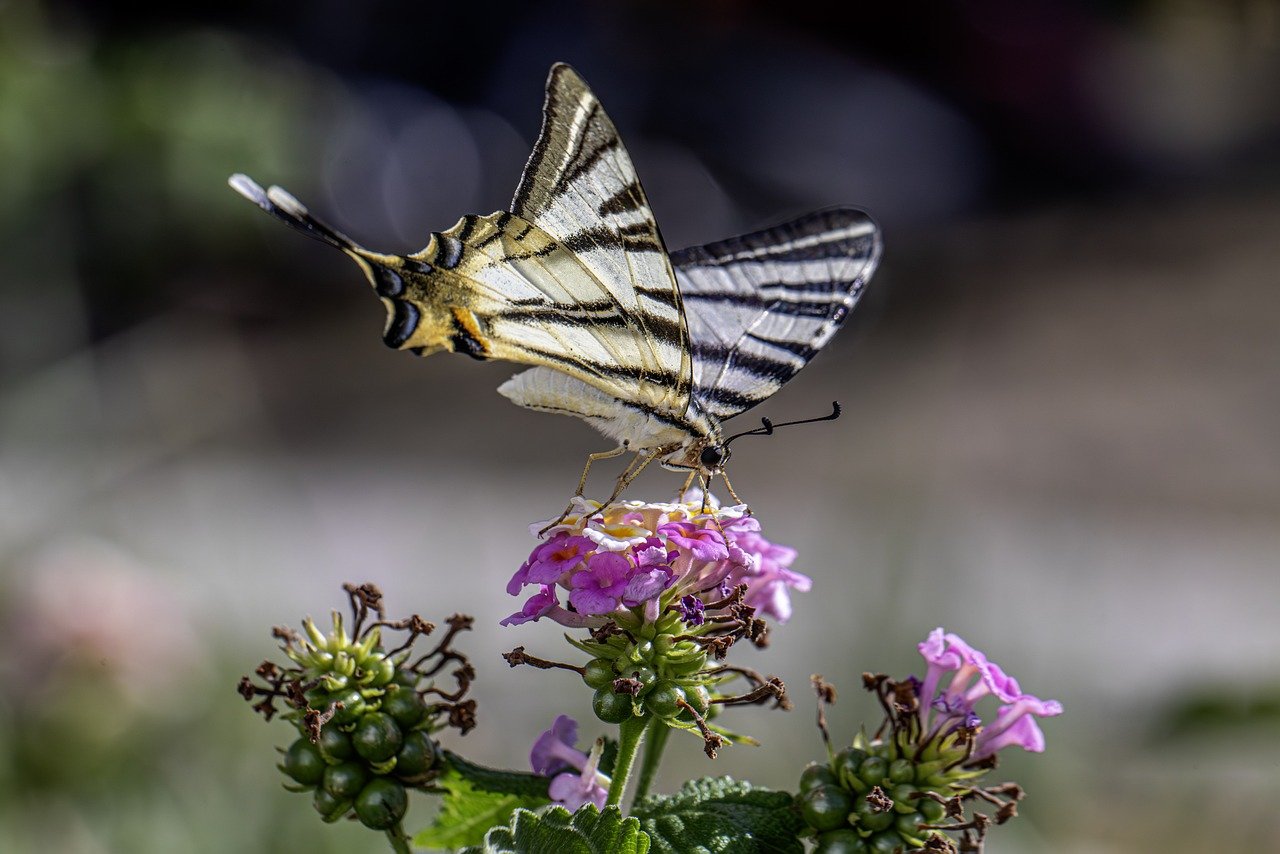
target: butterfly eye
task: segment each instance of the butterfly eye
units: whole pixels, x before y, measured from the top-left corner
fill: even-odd
[[[714,445],[710,445],[702,450],[700,457],[700,461],[703,466],[709,469],[713,469],[719,466],[727,457],[725,449]]]

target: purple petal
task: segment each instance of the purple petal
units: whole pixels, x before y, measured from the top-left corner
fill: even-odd
[[[555,719],[550,729],[544,732],[535,740],[530,753],[530,764],[535,773],[545,776],[549,776],[569,766],[580,771],[588,756],[573,748],[577,740],[577,722],[569,716],[561,715]]]
[[[551,799],[561,804],[572,813],[589,803],[593,804],[599,809],[603,809],[607,799],[608,791],[593,774],[591,780],[585,782],[580,774],[567,772],[555,776],[548,788],[548,794]]]
[[[573,584],[577,586],[577,579],[585,575],[593,577],[602,588],[623,584],[631,571],[632,567],[629,561],[620,554],[612,552],[596,552],[587,562],[588,571],[575,574]]]
[[[553,562],[537,560],[528,566],[526,573],[527,583],[548,584],[556,584],[566,572],[565,568]]]
[[[530,566],[530,562],[526,560],[511,578],[507,585],[506,589],[509,595],[515,596],[519,594],[524,585],[528,583],[528,574]]]
[[[575,610],[584,615],[603,615],[611,613],[619,607],[619,597],[611,596],[598,589],[584,588],[573,590],[569,596],[569,601]]]
[[[1009,746],[1018,746],[1032,752],[1043,752],[1045,744],[1043,734],[1035,720],[1036,717],[1047,717],[1059,715],[1063,711],[1061,703],[1055,700],[1042,700],[1031,695],[1023,695],[1017,701],[998,710],[995,722],[980,734],[975,748],[974,759],[981,759]]]
[[[657,597],[674,582],[674,573],[669,567],[659,566],[640,571],[633,575],[627,582],[622,597],[623,602],[629,607],[635,607],[642,603]]]
[[[517,625],[536,620],[559,606],[554,587],[544,585],[541,591],[528,599],[520,611],[500,621],[500,625],[506,626]]]

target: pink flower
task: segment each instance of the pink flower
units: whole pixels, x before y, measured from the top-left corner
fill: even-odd
[[[603,747],[603,740],[598,740],[589,756],[576,749],[577,725],[576,720],[564,715],[559,715],[550,729],[542,733],[535,741],[531,749],[530,762],[535,773],[545,776],[554,776],[548,787],[548,796],[574,813],[587,803],[591,803],[603,810],[607,797],[610,779],[597,770]]]
[[[978,735],[973,756],[975,760],[990,756],[1007,746],[1019,746],[1034,752],[1044,751],[1044,738],[1034,718],[1061,715],[1062,705],[1054,700],[1044,700],[1021,692],[1018,682],[955,634],[944,634],[943,628],[937,628],[917,647],[929,666],[919,689],[921,727],[926,732],[941,732],[956,725],[976,726],[978,721],[973,706],[989,694],[1001,702],[993,723],[981,729]],[[948,673],[951,678],[944,689],[941,684]],[[938,718],[930,725],[930,717],[936,710]]]
[[[631,565],[624,556],[613,552],[596,552],[587,562],[587,568],[572,575],[570,579],[571,592],[568,601],[579,613],[591,615],[604,615],[616,609],[627,586],[627,578],[631,571]]]
[[[608,788],[599,781],[602,775],[597,772],[593,763],[589,769],[585,769],[579,774],[568,772],[561,773],[552,780],[548,788],[548,795],[554,801],[559,803],[571,812],[575,812],[588,803],[594,804],[597,809],[604,809],[608,794]]]
[[[502,620],[500,624],[505,626],[518,625],[535,620],[547,614],[559,606],[554,586],[542,585],[540,592],[528,599],[520,611]]]
[[[772,617],[780,623],[785,623],[792,614],[790,590],[806,592],[812,588],[812,579],[789,568],[798,554],[794,549],[770,542],[759,533],[759,522],[753,517],[740,517],[723,526],[728,539],[731,559],[736,557],[739,565],[726,579],[732,585],[745,582],[749,588],[744,602],[764,615]]]
[[[577,512],[554,527],[551,540],[536,547],[507,585],[508,592],[516,596],[524,586],[534,584],[567,590],[569,610],[550,603],[545,590],[503,624],[513,625],[545,617],[569,626],[602,625],[607,615],[648,623],[658,620],[686,596],[709,597],[703,601],[723,600],[736,585],[746,584],[745,603],[763,615],[785,622],[792,613],[790,593],[810,589],[812,580],[790,568],[797,552],[763,538],[758,520],[745,514],[745,507],[720,508],[713,498],[705,506],[700,497],[676,503],[620,502],[604,506],[580,498],[574,505]]]
[[[689,552],[696,560],[715,561],[727,559],[729,555],[723,535],[713,528],[701,528],[690,522],[674,522],[659,526],[657,533],[678,548]]]
[[[594,543],[586,537],[571,535],[567,532],[560,532],[549,541],[536,549],[531,556],[526,583],[554,584],[567,572],[573,569],[583,562],[586,556],[594,547]]]
[[[585,765],[587,755],[576,749],[578,724],[574,719],[565,715],[559,715],[548,730],[543,732],[535,741],[531,748],[530,762],[534,772],[540,775],[549,776],[569,767],[579,770]]]

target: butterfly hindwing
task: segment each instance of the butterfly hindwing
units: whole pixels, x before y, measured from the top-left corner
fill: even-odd
[[[632,364],[646,375],[642,383],[652,374],[676,377],[656,400],[648,393],[617,395],[627,402],[642,402],[659,412],[678,415],[688,407],[692,370],[681,299],[667,253],[635,170],[614,126],[595,95],[571,67],[559,63],[550,71],[541,131],[512,203],[512,212],[537,225],[578,256],[622,307],[635,335],[643,341],[648,356]]]
[[[820,211],[762,231],[672,253],[671,257],[683,298],[693,357],[694,397],[702,409],[723,420],[764,401],[804,367],[837,330],[857,302],[878,261],[881,249],[880,234],[873,220],[860,210],[846,208]]]

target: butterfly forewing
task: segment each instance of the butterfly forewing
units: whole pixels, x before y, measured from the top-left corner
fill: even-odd
[[[678,377],[673,371],[653,362],[656,351],[670,363],[679,364],[681,355],[672,344],[650,342],[634,333],[634,310],[583,263],[581,257],[532,223],[507,212],[481,217],[466,217],[450,231],[434,236],[426,250],[415,257],[434,271],[420,281],[424,304],[432,299],[466,307],[462,324],[483,350],[476,355],[555,368],[581,380],[614,397],[654,407],[665,400]]]
[[[682,293],[693,361],[694,396],[703,409],[723,420],[766,400],[801,369],[834,334],[858,300],[877,263],[881,247],[878,227],[864,212],[854,209],[834,209],[817,212],[769,229],[673,253],[671,258]]]
[[[554,66],[549,76],[541,131],[514,198],[511,211],[536,225],[577,255],[615,299],[632,325],[629,331],[649,353],[624,363],[644,386],[665,382],[665,389],[657,400],[642,391],[615,395],[624,401],[641,403],[663,414],[678,415],[687,409],[692,379],[692,368],[681,300],[668,256],[636,173],[614,126],[593,93],[571,67],[561,64]]]

